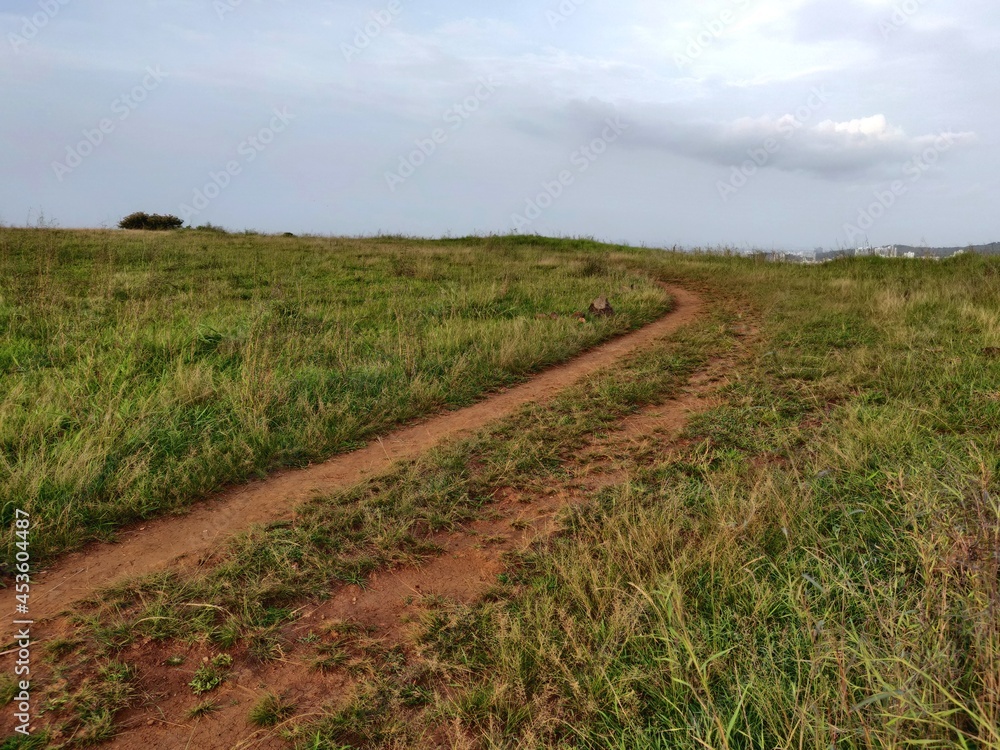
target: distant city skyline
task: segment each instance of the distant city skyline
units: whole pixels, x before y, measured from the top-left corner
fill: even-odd
[[[279,0],[163,0],[153,3],[10,0],[0,15],[4,113],[0,121],[0,221],[19,226],[44,216],[64,227],[111,226],[132,211],[174,213],[193,225],[212,223],[235,230],[356,235],[384,233],[430,236],[523,232],[662,246],[729,246],[797,250],[891,244],[957,246],[999,241],[1000,79],[993,68],[1000,43],[1000,7],[970,0],[721,0],[656,3],[649,0],[563,0],[503,3],[387,0],[290,3]]]

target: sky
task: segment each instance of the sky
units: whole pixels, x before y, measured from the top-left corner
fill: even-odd
[[[887,244],[950,246],[1000,241],[1000,74],[1000,5],[994,0],[511,0],[489,3],[476,0],[6,0],[0,10],[0,222],[14,226],[111,227],[132,211],[175,214],[194,226],[210,223],[234,230],[352,235],[395,234],[431,237],[513,232],[585,237],[636,245],[800,250]]]

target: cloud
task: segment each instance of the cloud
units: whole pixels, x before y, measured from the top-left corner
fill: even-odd
[[[389,0],[304,3],[246,0],[222,17],[204,0],[70,3],[27,44],[0,49],[11,73],[0,83],[5,103],[0,140],[17,145],[0,153],[0,206],[11,217],[41,205],[64,224],[87,224],[143,205],[174,206],[275,106],[289,106],[299,117],[294,129],[209,210],[214,223],[306,230],[365,232],[388,223],[401,232],[490,229],[508,216],[507,206],[562,167],[571,152],[603,132],[605,118],[617,115],[630,129],[605,159],[551,212],[544,231],[595,234],[644,241],[661,237],[699,242],[826,242],[873,183],[896,179],[903,166],[948,134],[956,146],[935,164],[934,176],[900,203],[872,241],[900,241],[911,225],[945,243],[996,239],[996,147],[990,135],[1000,130],[1000,82],[992,63],[1000,41],[1000,17],[980,0],[906,3],[884,0],[641,0],[574,2],[575,11],[553,30],[545,12],[560,2],[482,4],[439,0],[403,9],[358,55],[346,60],[342,50]],[[170,72],[171,79],[70,179],[57,183],[50,168],[153,63]],[[442,122],[443,114],[475,93],[482,77],[497,81],[497,91],[403,191],[387,194],[383,174]],[[760,171],[767,175],[721,211],[715,183],[771,140],[779,146]],[[18,32],[38,0],[15,0],[0,16],[4,31]],[[826,86],[830,101],[810,108],[809,91]],[[302,191],[282,196],[275,189],[275,175]],[[631,190],[629,200],[608,201],[610,178],[618,191]],[[961,158],[974,143],[977,158]]]
[[[806,173],[828,180],[894,176],[905,163],[946,138],[953,146],[968,146],[978,141],[976,133],[947,131],[910,136],[902,126],[892,124],[883,113],[841,121],[819,118],[825,103],[824,91],[816,90],[798,110],[778,116],[746,117],[724,121],[691,118],[686,112],[666,107],[625,103],[619,106],[596,100],[572,102],[563,117],[571,122],[586,121],[595,132],[607,117],[616,115],[629,124],[629,136],[622,142],[632,147],[661,151],[710,164],[729,167],[741,164],[762,148],[771,152],[763,168],[785,172]]]

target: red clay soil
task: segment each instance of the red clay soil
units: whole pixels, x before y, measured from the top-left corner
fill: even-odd
[[[419,651],[412,636],[415,622],[426,609],[427,597],[440,597],[453,602],[470,603],[480,599],[504,568],[503,553],[524,549],[558,528],[557,513],[628,476],[613,457],[653,449],[664,453],[675,443],[689,416],[713,405],[709,394],[724,376],[714,362],[715,375],[702,373],[691,380],[684,395],[624,419],[615,432],[591,442],[565,465],[570,479],[542,495],[528,495],[508,489],[500,492],[488,518],[430,539],[444,550],[442,554],[420,566],[376,573],[362,586],[343,586],[325,603],[312,603],[284,633],[288,649],[279,660],[262,666],[239,657],[230,678],[211,695],[219,708],[201,719],[186,719],[187,713],[198,701],[187,686],[194,669],[211,653],[193,646],[183,667],[164,667],[163,661],[178,650],[176,645],[140,644],[121,656],[128,662],[138,664],[145,685],[155,685],[157,693],[121,718],[121,733],[105,746],[117,750],[184,750],[191,747],[206,750],[288,750],[275,728],[259,729],[248,721],[249,710],[267,693],[278,695],[294,707],[294,724],[321,716],[324,708],[346,705],[357,683],[344,668],[327,673],[313,668],[314,647],[303,645],[302,637],[335,630],[344,622],[365,630],[366,638],[384,648],[402,648],[409,662]],[[450,747],[441,738],[427,737],[418,747]]]
[[[695,320],[703,307],[699,296],[682,288],[660,284],[675,299],[674,311],[656,322],[593,349],[563,365],[553,367],[530,380],[469,407],[444,413],[396,431],[360,450],[303,469],[282,471],[268,478],[221,493],[182,516],[166,517],[124,530],[118,543],[90,545],[81,551],[65,555],[47,570],[38,572],[32,583],[31,615],[35,622],[51,618],[80,600],[121,579],[142,575],[172,566],[196,563],[231,536],[252,525],[276,521],[292,516],[296,507],[312,496],[350,487],[371,475],[383,472],[394,462],[414,458],[444,440],[470,432],[510,414],[527,403],[547,400],[579,379],[614,362]],[[0,612],[14,612],[13,587],[0,591]],[[0,643],[10,642],[15,631],[7,618],[0,626]]]

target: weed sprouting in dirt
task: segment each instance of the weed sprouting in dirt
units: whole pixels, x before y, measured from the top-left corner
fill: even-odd
[[[189,684],[189,686],[195,695],[200,695],[214,690],[222,684],[225,678],[225,671],[211,663],[206,663],[197,668]]]
[[[250,711],[249,718],[252,723],[261,727],[269,727],[277,725],[289,718],[294,713],[294,706],[286,702],[276,695],[269,693],[262,697],[259,701]]]
[[[190,719],[198,719],[209,715],[219,710],[219,706],[217,702],[213,700],[205,700],[197,704],[187,712],[187,717]]]

